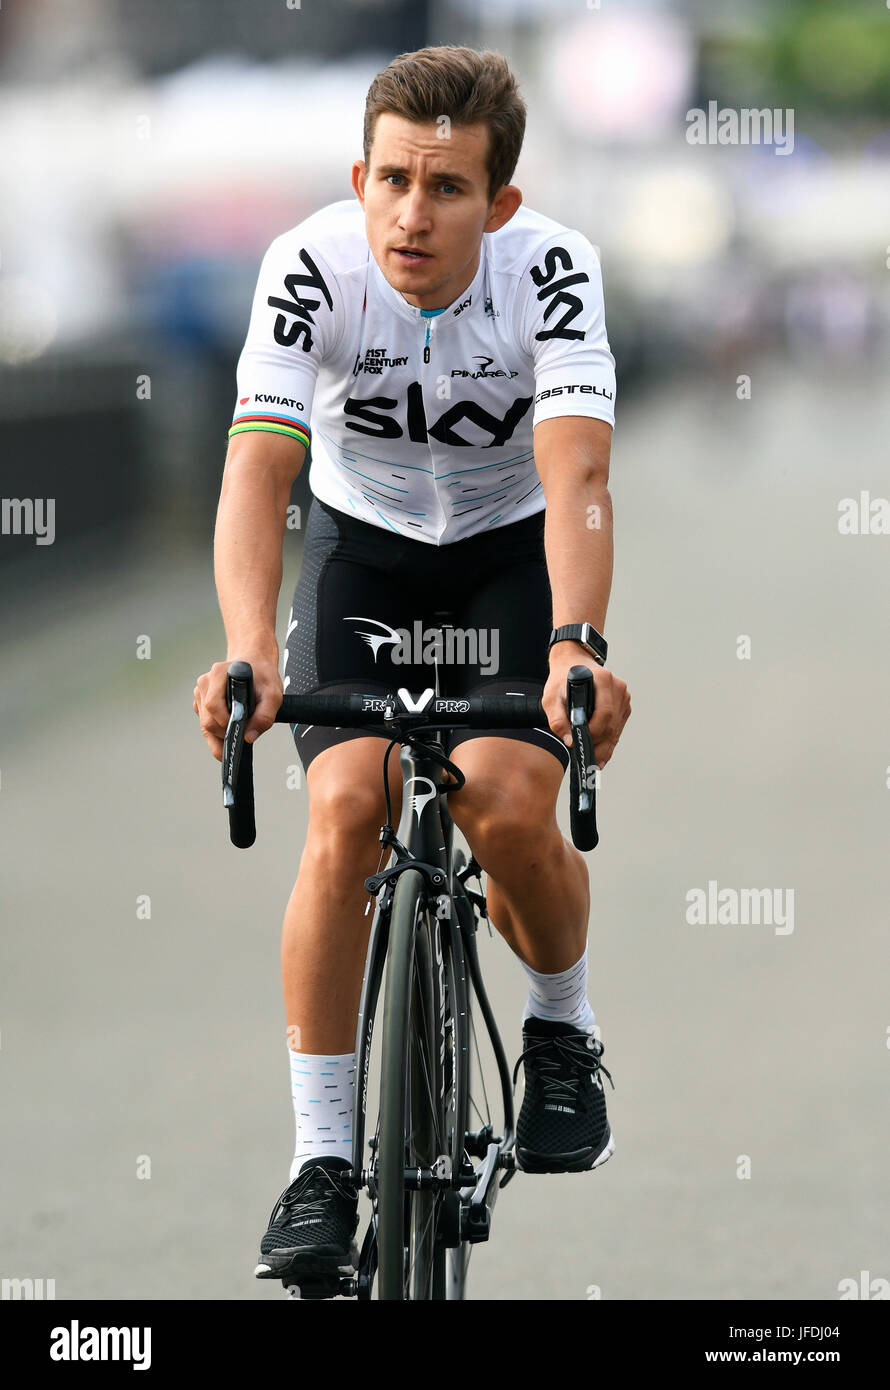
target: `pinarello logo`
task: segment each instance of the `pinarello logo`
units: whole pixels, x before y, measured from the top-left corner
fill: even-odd
[[[243,398],[239,398],[239,404],[246,404],[250,400],[250,396],[248,396]]]

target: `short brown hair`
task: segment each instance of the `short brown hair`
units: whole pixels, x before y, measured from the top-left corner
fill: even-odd
[[[489,199],[511,180],[518,160],[525,132],[526,106],[519,93],[517,81],[505,58],[498,53],[445,44],[399,55],[374,79],[368,92],[364,119],[363,142],[365,165],[369,165],[376,118],[385,111],[419,123],[431,123],[446,114],[454,126],[487,123],[490,134],[488,154]]]

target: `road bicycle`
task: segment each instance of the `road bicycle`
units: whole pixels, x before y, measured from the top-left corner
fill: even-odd
[[[464,727],[487,729],[550,728],[540,701],[519,692],[496,697],[444,698],[430,687],[417,696],[403,688],[385,696],[341,688],[337,691],[284,696],[275,722],[361,729],[390,736],[381,764],[387,817],[378,837],[390,864],[364,880],[377,902],[370,931],[356,1032],[356,1088],[351,1181],[370,1197],[371,1213],[354,1276],[340,1280],[340,1295],[387,1300],[464,1299],[472,1246],[488,1240],[497,1194],[516,1174],[511,1072],[482,978],[475,935],[487,912],[479,863],[456,845],[447,796],[465,785],[465,775],[444,753],[442,731]],[[223,800],[229,816],[230,839],[241,849],[253,845],[256,835],[251,745],[244,742],[244,730],[256,704],[250,665],[235,661],[227,670],[228,723],[222,757]],[[595,798],[596,769],[589,725],[594,705],[594,684],[590,668],[578,664],[567,673],[566,706],[573,737],[570,760],[571,832],[576,848],[589,851],[598,844]],[[380,1079],[376,1121],[370,1133],[368,1093],[372,1043],[380,1014]],[[403,785],[402,811],[397,831],[393,827],[388,758],[398,743]],[[479,1033],[497,1075],[487,1084]],[[297,1297],[324,1297],[324,1291],[302,1283]],[[378,1006],[385,973],[384,1003]]]

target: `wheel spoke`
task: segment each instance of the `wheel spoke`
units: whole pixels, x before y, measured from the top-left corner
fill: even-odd
[[[486,1115],[484,1120],[480,1114],[475,1101],[471,1093],[471,1102],[483,1125],[490,1122],[490,1109],[484,1075],[474,1017],[471,1012],[470,1017],[471,1029],[477,1064],[477,1068],[482,1087]]]
[[[430,1205],[430,1209],[424,1225],[420,1233],[415,1236],[412,1232],[412,1241],[411,1258],[409,1270],[409,1282],[413,1280],[417,1251],[418,1247],[423,1247],[430,1224],[434,1223],[430,1245],[435,1246],[435,1239],[438,1222],[439,1201],[433,1193],[433,1200]],[[432,1263],[430,1260],[428,1278],[431,1283],[433,1271]],[[419,1194],[413,1200],[417,1201]]]
[[[441,1133],[436,1103],[433,1096],[432,1068],[432,1060],[429,1056],[426,1048],[421,1041],[418,1051],[422,1069],[422,1076],[426,1091],[429,1108],[429,1113],[433,1115],[435,1128],[435,1145],[438,1153],[443,1151],[444,1140]],[[425,1013],[425,1003],[422,992],[418,989],[419,1011],[422,1016],[420,1034],[420,1040],[429,1038],[430,1034]]]

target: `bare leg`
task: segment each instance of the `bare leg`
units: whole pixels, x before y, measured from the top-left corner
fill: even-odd
[[[582,956],[586,944],[590,902],[588,872],[583,857],[563,835],[554,815],[563,773],[555,757],[535,746],[494,737],[471,740],[454,750],[453,759],[467,775],[467,784],[461,791],[449,794],[449,809],[488,876],[487,897],[492,922],[514,952],[533,969],[547,974],[566,970]]]
[[[307,776],[310,805],[309,829],[297,879],[285,913],[282,936],[282,978],[289,1042],[292,1050],[313,1054],[353,1052],[366,950],[374,905],[362,882],[379,867],[381,847],[377,838],[385,813],[381,772],[385,741],[370,737],[327,749],[312,761]],[[398,779],[390,777],[394,819],[401,813],[401,786]]]

